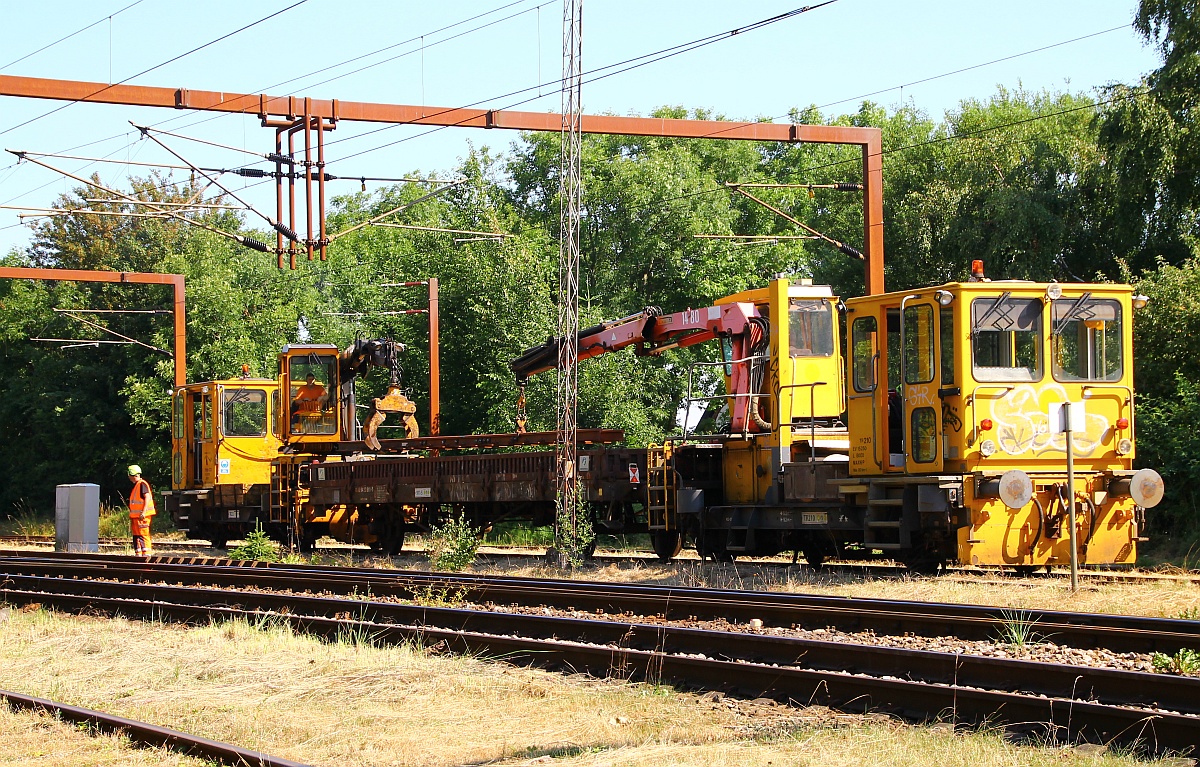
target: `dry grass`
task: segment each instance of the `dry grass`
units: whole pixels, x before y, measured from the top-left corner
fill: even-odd
[[[716,700],[660,687],[563,675],[470,658],[436,656],[416,647],[374,647],[361,636],[326,644],[279,627],[238,622],[194,628],[128,621],[66,616],[31,610],[14,612],[0,626],[0,687],[112,712],[318,765],[517,765],[546,763],[595,766],[683,764],[707,767],[775,765],[996,765],[1133,765],[1135,761],[1120,755],[1091,756],[1072,751],[1013,745],[994,733],[955,734],[942,728],[912,727],[881,718],[842,715],[818,708],[801,710],[764,704]],[[72,728],[24,715],[0,716],[0,738],[6,746],[0,760],[59,765],[160,763],[153,752],[127,751],[111,738],[82,742]],[[37,729],[51,727],[54,735],[37,737]]]
[[[163,749],[142,749],[131,746],[125,738],[115,735],[93,735],[86,730],[44,714],[28,712],[15,712],[0,706],[0,765],[19,764],[28,767],[55,767],[66,764],[133,767],[141,765],[160,765],[184,767],[207,765],[211,762],[182,756]]]

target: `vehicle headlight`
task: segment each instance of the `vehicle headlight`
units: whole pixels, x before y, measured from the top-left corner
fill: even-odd
[[[985,439],[980,444],[980,452],[983,457],[989,457],[997,452],[997,447],[995,442],[990,439]]]
[[[1126,455],[1133,451],[1133,445],[1131,440],[1127,438],[1123,438],[1117,441],[1116,451],[1120,455]]]

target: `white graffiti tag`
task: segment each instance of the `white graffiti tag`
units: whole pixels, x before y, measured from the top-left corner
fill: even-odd
[[[1035,455],[1051,452],[1066,453],[1065,434],[1051,432],[1048,412],[1051,404],[1069,401],[1065,389],[1057,385],[1034,386],[1028,384],[1013,388],[1002,396],[991,401],[990,416],[995,425],[998,445],[1005,454],[1016,455],[1031,452]],[[1099,415],[1090,412],[1086,416],[1087,431],[1072,433],[1075,456],[1090,456],[1099,446],[1108,427],[1107,419]]]

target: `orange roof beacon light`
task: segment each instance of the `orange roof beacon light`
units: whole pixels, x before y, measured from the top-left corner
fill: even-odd
[[[971,262],[971,271],[970,282],[982,282],[987,281],[984,271],[984,262],[980,259],[976,259]]]

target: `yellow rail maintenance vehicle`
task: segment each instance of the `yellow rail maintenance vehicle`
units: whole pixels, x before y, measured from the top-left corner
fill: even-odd
[[[1133,382],[1132,313],[1147,300],[1122,284],[1066,284],[984,279],[982,262],[974,262],[972,281],[847,300],[849,478],[834,482],[847,501],[841,517],[863,519],[861,548],[893,553],[919,570],[947,562],[1032,568],[1070,562],[1070,504],[1075,504],[1078,562],[1092,565],[1133,564],[1145,522],[1144,511],[1161,501],[1164,483],[1153,469],[1132,470],[1136,444]],[[1073,453],[1073,483],[1068,481],[1068,439]]]
[[[342,504],[315,509],[306,502],[307,493],[297,480],[303,467],[315,460],[337,460],[336,454],[349,448],[363,449],[362,436],[370,440],[386,412],[401,414],[408,436],[416,436],[413,406],[399,390],[397,355],[402,346],[390,340],[359,341],[342,352],[334,345],[304,344],[285,346],[279,356],[278,379],[244,377],[195,383],[179,387],[174,393],[172,411],[172,491],[165,493],[166,506],[177,526],[191,538],[209,539],[217,548],[260,527],[272,538],[308,549],[319,534],[332,534],[342,540],[378,545],[380,536],[357,524],[357,508]],[[394,373],[386,395],[373,401],[366,430],[357,421],[353,381],[370,366],[390,366]]]

